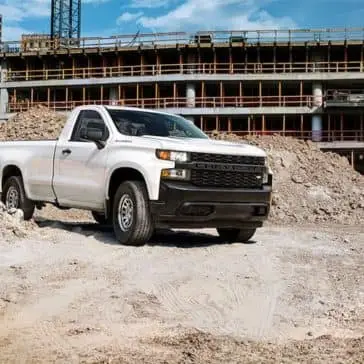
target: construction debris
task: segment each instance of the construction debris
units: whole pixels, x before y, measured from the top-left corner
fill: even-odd
[[[35,225],[33,222],[25,222],[23,212],[20,210],[15,209],[7,210],[4,204],[0,201],[0,242],[8,242],[17,239],[26,237],[30,231],[34,229]]]
[[[24,141],[29,140],[52,139],[57,139],[66,121],[66,116],[55,112],[41,105],[32,108],[25,112],[16,114],[16,115],[5,123],[0,124],[0,141]]]
[[[246,136],[244,140],[265,150],[269,157],[270,166],[274,174],[274,194],[270,220],[275,223],[314,223],[318,222],[359,225],[364,223],[364,177],[353,169],[346,158],[334,153],[324,153],[313,142],[300,140],[290,137],[285,137],[278,135],[272,136]],[[221,134],[212,136],[217,139],[238,141],[242,139],[232,134]]]

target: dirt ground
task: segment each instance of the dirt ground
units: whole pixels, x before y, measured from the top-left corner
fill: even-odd
[[[111,230],[87,221],[87,215],[71,217],[86,220],[83,224],[52,220],[37,219],[40,226],[23,239],[0,243],[0,363],[242,363],[290,363],[294,362],[327,363],[364,363],[364,227],[277,226],[269,225],[260,230],[250,244],[222,244],[217,238],[214,230],[161,232],[148,245],[139,248],[122,246],[115,243]]]

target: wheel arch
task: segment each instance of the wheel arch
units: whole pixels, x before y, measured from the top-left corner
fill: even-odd
[[[106,189],[106,215],[109,216],[112,206],[113,198],[119,186],[123,182],[133,180],[137,180],[143,182],[147,190],[148,196],[150,198],[151,191],[144,173],[139,169],[132,167],[118,167],[113,170],[110,174],[107,180]]]
[[[21,170],[17,165],[13,164],[9,164],[2,169],[1,182],[1,188],[0,192],[3,192],[3,189],[6,182],[8,178],[14,176],[18,176],[22,178],[23,181],[23,176]]]

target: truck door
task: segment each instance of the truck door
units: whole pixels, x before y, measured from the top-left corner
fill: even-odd
[[[106,171],[107,153],[107,147],[99,150],[95,143],[91,141],[85,141],[82,137],[88,128],[98,129],[102,130],[103,134],[102,140],[107,142],[110,137],[110,133],[101,115],[96,110],[82,110],[79,114],[74,127],[70,140],[59,140],[55,152],[54,178],[53,183],[55,192],[60,205],[98,210],[104,207],[105,192],[104,184]]]

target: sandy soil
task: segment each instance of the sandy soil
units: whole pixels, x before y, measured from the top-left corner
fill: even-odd
[[[290,227],[268,226],[260,230],[251,244],[221,244],[213,230],[204,230],[194,234],[190,232],[162,232],[148,245],[140,248],[126,247],[115,244],[112,232],[93,223],[75,224],[68,222],[40,221],[41,228],[34,231],[26,239],[0,243],[0,363],[141,363],[145,362],[168,363],[309,362],[313,363],[330,362],[364,362],[364,228],[334,227]]]

